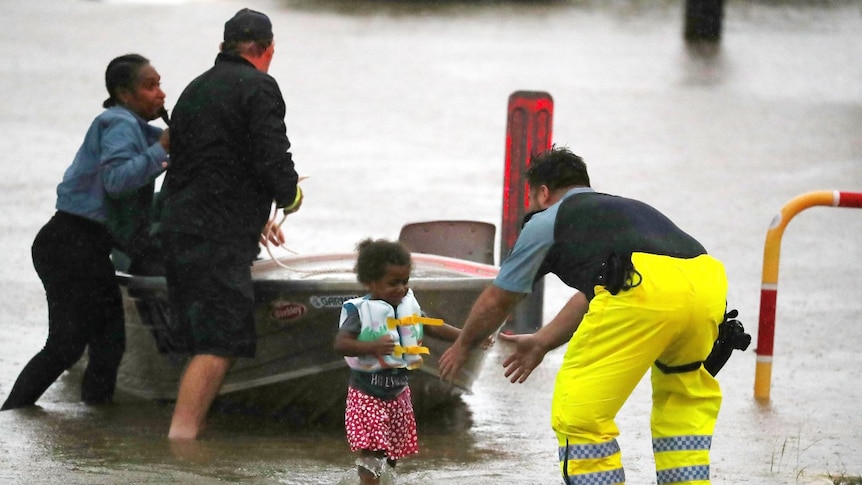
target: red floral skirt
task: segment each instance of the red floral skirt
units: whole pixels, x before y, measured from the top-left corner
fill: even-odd
[[[418,442],[415,419],[409,386],[395,400],[384,400],[370,396],[350,386],[346,401],[345,424],[347,437],[351,450],[385,451],[388,458],[396,460],[408,455],[418,453]]]

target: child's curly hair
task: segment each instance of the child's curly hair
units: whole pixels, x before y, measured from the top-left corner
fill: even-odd
[[[358,252],[358,256],[354,271],[360,283],[367,284],[380,279],[386,274],[386,265],[412,266],[411,255],[401,243],[382,239],[373,240],[369,238],[358,243],[356,247]]]

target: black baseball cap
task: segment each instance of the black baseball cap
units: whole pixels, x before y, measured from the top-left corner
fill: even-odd
[[[268,40],[273,39],[272,25],[270,20],[267,15],[244,7],[225,23],[224,38],[224,42],[237,41],[245,41]]]

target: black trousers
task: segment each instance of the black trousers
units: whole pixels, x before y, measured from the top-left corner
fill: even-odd
[[[88,364],[83,377],[81,396],[85,403],[98,404],[111,401],[115,390],[117,371],[125,349],[124,315],[119,287],[115,279],[113,266],[110,260],[111,238],[104,226],[84,218],[58,211],[37,235],[32,246],[33,264],[45,288],[48,305],[49,333],[43,349],[34,356],[21,372],[3,406],[3,410],[33,405],[51,384],[66,370],[75,364],[88,349]]]

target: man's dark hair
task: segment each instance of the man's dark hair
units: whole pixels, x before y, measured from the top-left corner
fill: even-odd
[[[354,270],[360,283],[367,284],[380,279],[386,274],[386,265],[412,266],[410,253],[401,243],[389,241],[384,239],[373,240],[369,238],[362,241],[357,245],[358,257]]]
[[[260,57],[272,43],[274,39],[265,39],[267,40],[245,41],[226,41],[221,44],[221,52],[226,53],[230,53],[240,55],[247,55],[253,57]]]
[[[138,54],[127,54],[115,58],[111,60],[106,69],[105,76],[106,87],[109,94],[109,98],[103,102],[103,108],[109,108],[119,104],[117,93],[123,90],[134,92],[138,80],[139,72],[141,67],[149,64],[149,60]]]
[[[550,191],[573,186],[590,186],[590,180],[584,160],[567,148],[554,145],[548,150],[532,157],[530,165],[526,171],[526,179],[531,187],[547,186]]]

